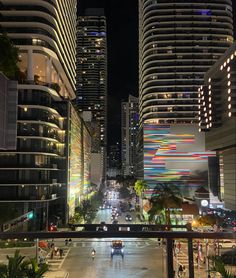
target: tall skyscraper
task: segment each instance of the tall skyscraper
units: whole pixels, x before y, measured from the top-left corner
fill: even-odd
[[[82,120],[77,117],[70,102],[75,96],[76,40],[76,0],[66,1],[35,1],[3,0],[0,7],[1,11],[1,33],[5,33],[19,49],[19,77],[18,92],[17,147],[16,151],[1,151],[0,156],[0,161],[5,162],[0,164],[0,202],[12,202],[17,208],[20,215],[32,211],[34,215],[34,228],[40,229],[45,228],[49,221],[59,219],[64,223],[68,218],[68,213],[73,214],[73,209],[78,201],[84,176],[80,171],[84,166],[81,158],[73,160],[75,153],[81,155],[81,136],[77,132],[82,132],[83,127]],[[76,149],[70,150],[75,141]],[[71,166],[71,172],[67,170]]]
[[[228,0],[203,1],[199,0],[193,1],[187,4],[183,1],[145,0],[139,0],[139,84],[140,122],[143,127],[144,165],[144,178],[154,184],[158,181],[172,183],[177,182],[179,186],[188,188],[207,184],[207,180],[201,180],[207,170],[205,166],[207,161],[203,152],[205,151],[204,134],[198,134],[198,98],[197,91],[199,86],[203,84],[204,74],[219,58],[233,42],[232,2]]]
[[[198,115],[198,104],[197,91],[199,86],[203,83],[204,75],[211,65],[213,65],[233,42],[233,35],[232,2],[228,0],[217,1],[219,0],[208,1],[196,0],[187,4],[182,1],[148,0],[139,0],[139,28],[140,32],[139,36],[140,50],[139,62],[140,76],[140,117],[141,121],[153,119],[158,119],[160,124],[177,124],[196,123]]]
[[[122,102],[121,107],[121,143],[122,165],[122,172],[124,176],[136,176],[136,171],[137,155],[136,148],[138,128],[139,119],[138,108],[139,110],[138,103],[138,99],[130,94],[127,102]]]
[[[92,147],[92,151],[95,153],[101,152],[103,157],[104,169],[104,174],[105,176],[106,160],[107,130],[107,50],[106,27],[106,20],[103,9],[86,9],[84,15],[78,17],[77,28],[77,62],[76,103],[79,111],[92,111],[92,121],[93,125],[91,129],[93,138]]]
[[[200,104],[199,115],[199,123],[200,131],[206,131],[206,147],[211,150],[216,151],[217,154],[214,165],[209,169],[212,180],[209,181],[213,192],[218,193],[219,198],[225,202],[225,208],[232,210],[236,210],[236,92],[235,88],[236,82],[235,72],[236,68],[236,44],[234,43],[225,53],[218,62],[214,64],[205,76],[204,85],[199,88],[199,95],[198,95]]]

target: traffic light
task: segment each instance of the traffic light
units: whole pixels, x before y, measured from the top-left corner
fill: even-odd
[[[34,218],[34,212],[32,211],[30,211],[27,215],[28,220],[30,220]]]

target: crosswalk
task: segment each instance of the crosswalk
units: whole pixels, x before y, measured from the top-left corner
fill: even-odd
[[[73,242],[72,247],[80,247],[84,248],[99,247],[110,247],[111,245],[111,241],[89,241],[91,242],[86,241],[84,242]],[[155,247],[158,245],[153,242],[145,241],[123,241],[123,243],[125,246],[126,247],[131,247],[144,248],[150,246]]]
[[[52,259],[51,254],[50,252],[49,252],[46,257],[47,264],[48,264],[50,272],[51,271],[55,271],[60,269],[65,259],[70,251],[70,248],[68,247],[64,247],[62,248],[63,252],[62,256],[60,258],[60,255],[54,255]]]

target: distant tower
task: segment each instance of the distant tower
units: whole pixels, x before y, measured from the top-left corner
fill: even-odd
[[[77,61],[76,94],[76,103],[79,111],[92,111],[93,132],[92,130],[93,137],[92,148],[92,152],[101,152],[103,157],[103,176],[105,176],[106,162],[107,130],[107,49],[106,26],[106,20],[103,9],[86,9],[84,15],[78,17],[77,28]]]
[[[138,129],[138,123],[139,119],[138,112],[138,98],[135,97],[131,95],[129,95],[129,97],[128,102],[122,102],[121,112],[121,133],[122,139],[121,137],[122,146],[121,144],[122,154],[122,172],[124,176],[135,176],[136,172],[136,167],[135,169],[136,161],[136,141]]]

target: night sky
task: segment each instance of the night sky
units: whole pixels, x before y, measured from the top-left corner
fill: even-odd
[[[107,20],[108,59],[108,146],[118,141],[120,142],[121,102],[123,100],[127,100],[129,94],[136,96],[138,96],[138,0],[78,0],[78,13],[82,15],[85,8],[105,8],[105,13]],[[233,1],[234,14],[234,18],[236,18],[236,1]],[[236,21],[233,28],[236,32]]]

